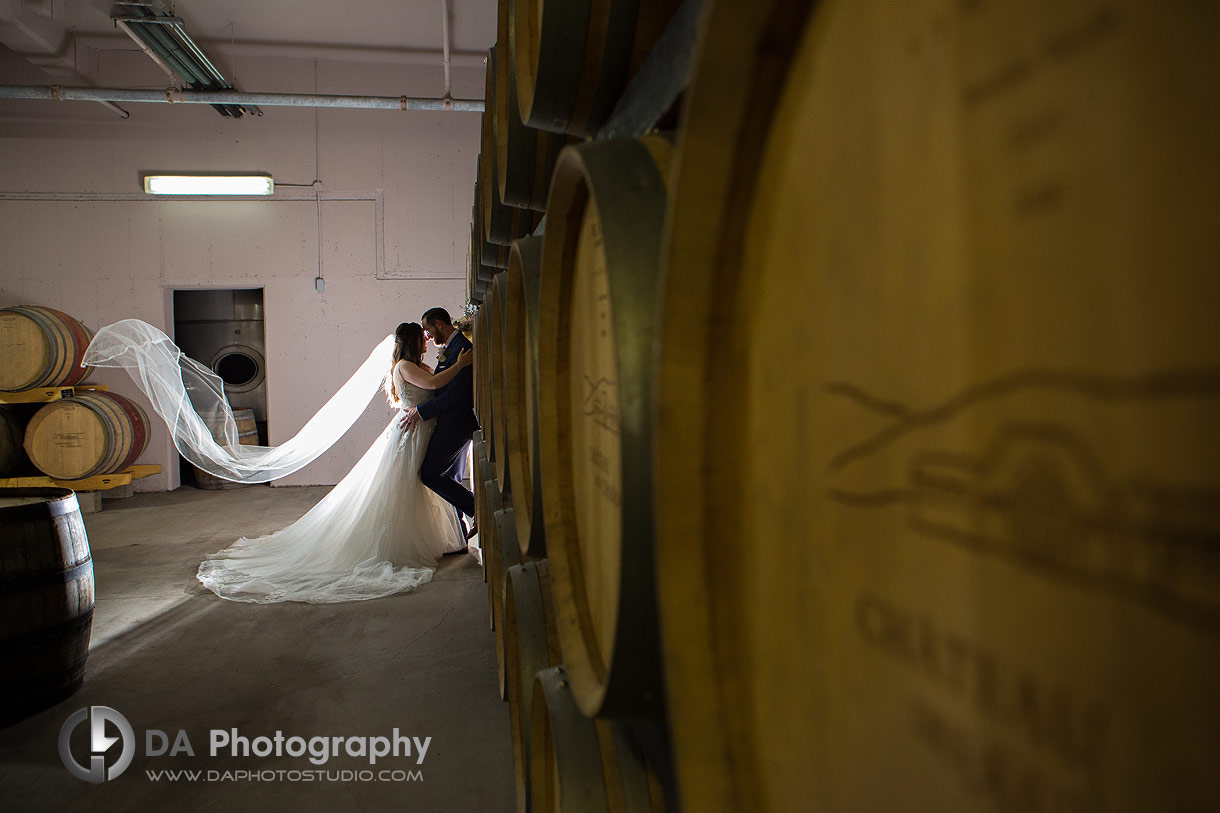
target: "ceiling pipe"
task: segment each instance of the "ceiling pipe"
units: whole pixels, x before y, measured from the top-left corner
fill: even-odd
[[[79,100],[88,101],[180,103],[215,105],[219,104],[362,109],[479,112],[484,111],[484,101],[477,99],[452,99],[438,98],[270,93],[254,93],[231,90],[205,91],[183,90],[171,88],[165,90],[52,86],[0,85],[0,99],[52,100],[61,101]]]
[[[450,47],[449,24],[449,9],[448,0],[441,0],[442,6],[442,34],[443,38],[442,53],[442,57],[444,72],[444,99],[451,99]]]

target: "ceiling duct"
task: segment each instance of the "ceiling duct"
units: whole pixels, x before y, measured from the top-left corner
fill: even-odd
[[[111,14],[112,20],[141,45],[143,50],[159,64],[196,91],[233,91],[234,87],[184,29],[182,19],[176,16],[159,0],[151,2],[136,2],[128,0],[120,0],[114,4]],[[262,116],[262,111],[254,105],[216,103],[212,105],[220,114],[237,118],[246,113]]]

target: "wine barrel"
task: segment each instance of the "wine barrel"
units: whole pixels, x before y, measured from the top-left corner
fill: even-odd
[[[89,543],[74,492],[64,488],[40,488],[36,489],[0,489],[0,631],[0,718],[10,719],[42,709],[73,693],[83,682],[95,600],[94,577]]]
[[[38,306],[17,306],[0,309],[0,391],[18,391],[42,387],[75,385],[87,379],[93,368],[81,368],[84,353],[93,337],[91,331],[73,317],[54,309]]]
[[[504,500],[495,483],[493,476],[482,481],[482,501],[476,505],[484,570],[488,591],[489,625],[494,630],[501,630],[500,613],[496,602],[499,592],[494,576],[499,570],[498,561],[498,537],[495,515],[504,509]]]
[[[146,448],[151,427],[144,409],[129,398],[110,392],[81,392],[72,397],[51,402],[40,408],[31,418],[25,432],[24,448],[33,464],[42,472],[56,479],[73,480],[123,471],[134,463]]]
[[[686,111],[667,243],[657,382],[657,559],[670,718],[683,808],[803,810],[1209,810],[1220,796],[1220,710],[1214,692],[1220,680],[1220,351],[1215,263],[1220,256],[1220,169],[1215,150],[1220,108],[1203,104],[1220,72],[1220,7],[1214,4],[851,2],[780,2],[710,3]]]
[[[498,7],[498,42],[495,81],[495,147],[498,191],[504,204],[544,211],[554,165],[562,148],[568,141],[566,137],[525,125],[521,119],[511,42],[513,29],[510,0],[501,0]]]
[[[665,794],[656,772],[645,758],[639,743],[629,727],[617,721],[585,718],[574,701],[565,665],[539,670],[533,684],[530,711],[530,810],[540,813],[570,811],[618,813],[622,811],[662,811],[666,809]]]
[[[506,369],[504,355],[504,325],[506,290],[506,276],[500,273],[492,283],[493,295],[489,297],[490,309],[488,340],[488,373],[490,380],[489,392],[491,401],[490,412],[491,435],[490,441],[497,485],[503,494],[510,489],[510,479],[508,467],[506,380]]]
[[[248,408],[231,409],[236,435],[237,445],[260,445],[254,411]],[[228,490],[246,487],[251,484],[230,481],[195,467],[196,486],[203,490]],[[224,412],[217,412],[202,417],[214,439],[221,445],[230,445],[234,439],[227,434],[226,427],[227,421]]]
[[[514,242],[511,251],[505,286],[504,356],[505,378],[505,429],[509,476],[513,488],[517,533],[523,551],[535,558],[545,556],[545,537],[541,504],[542,492],[538,484],[537,366],[538,362],[539,288],[543,237],[527,237]]]
[[[673,0],[511,0],[511,41],[520,116],[531,127],[582,137],[593,136],[609,116],[632,75],[657,40],[681,1]]]
[[[482,204],[485,184],[491,182],[483,177],[484,172],[490,173],[490,169],[484,170],[483,165],[485,160],[490,160],[481,154],[478,160],[479,165],[480,179],[476,185],[474,221],[475,229],[475,239],[479,247],[480,266],[479,279],[485,282],[490,282],[496,274],[507,268],[509,251],[507,246],[494,243],[487,239],[486,212]]]
[[[488,52],[485,85],[486,109],[482,115],[481,149],[479,167],[479,197],[477,201],[481,208],[483,223],[483,237],[492,244],[507,246],[516,238],[531,233],[541,218],[541,213],[530,209],[507,205],[501,201],[499,190],[499,169],[497,163],[495,102],[496,82],[496,56],[497,48],[493,46]]]
[[[520,549],[517,540],[512,507],[504,507],[491,513],[492,528],[495,540],[487,559],[486,573],[490,601],[493,611],[500,697],[507,699],[507,672],[505,660],[505,641],[506,633],[504,595],[508,569],[522,563]]]
[[[21,468],[23,463],[29,464],[23,448],[23,438],[30,415],[29,409],[19,405],[0,405],[0,476]]]
[[[478,272],[480,265],[478,258],[478,251],[474,239],[473,215],[470,230],[470,241],[467,254],[467,298],[477,304],[481,302],[487,287],[486,283],[479,278]]]
[[[561,661],[558,634],[553,613],[548,562],[542,560],[516,565],[507,569],[505,587],[505,658],[518,809],[523,812],[529,810],[529,736],[534,677],[539,670],[558,665]]]
[[[557,165],[549,202],[540,284],[538,437],[547,549],[565,659],[576,700],[585,715],[659,716],[663,709],[654,585],[653,522],[652,344],[641,332],[655,322],[670,143],[660,136],[600,141],[565,148]]]
[[[494,462],[494,436],[495,428],[493,419],[495,408],[492,390],[491,344],[493,332],[493,313],[497,310],[496,289],[494,285],[488,291],[479,312],[479,321],[476,334],[477,352],[475,363],[476,399],[478,406],[476,412],[482,430],[488,453],[488,460]]]

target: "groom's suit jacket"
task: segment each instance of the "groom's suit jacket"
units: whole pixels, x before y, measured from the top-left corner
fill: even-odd
[[[473,365],[462,370],[431,399],[418,406],[419,417],[425,420],[433,418],[437,419],[431,442],[435,444],[446,444],[455,442],[459,439],[468,440],[479,427],[473,408]],[[461,351],[472,347],[470,341],[458,330],[447,346],[444,360],[438,363],[436,372],[441,372],[454,364]]]

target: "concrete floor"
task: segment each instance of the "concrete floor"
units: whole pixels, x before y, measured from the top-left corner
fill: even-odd
[[[265,808],[317,810],[509,811],[515,807],[508,707],[498,696],[494,640],[488,626],[486,589],[476,555],[445,558],[433,581],[412,593],[371,601],[329,605],[283,604],[264,606],[224,602],[198,585],[193,576],[204,553],[223,548],[239,536],[265,533],[290,523],[328,491],[323,487],[273,489],[265,486],[220,492],[186,489],[105,502],[104,511],[84,517],[94,557],[97,600],[86,682],[76,694],[53,707],[0,730],[0,810],[135,809],[239,810]],[[372,767],[366,757],[337,756],[319,767],[304,757],[209,756],[210,731],[236,728],[242,737],[364,737],[391,736],[396,726],[402,735],[433,738],[421,765],[416,756],[381,759]],[[121,776],[97,786],[72,777],[57,753],[60,730],[70,713],[90,705],[108,706],[122,713],[135,729],[135,760]],[[226,772],[281,771],[402,771],[381,781],[307,781],[224,778]],[[195,755],[146,756],[146,729],[187,733]],[[164,769],[214,771],[221,781],[152,781],[146,772]],[[78,762],[88,764],[88,725],[79,725],[71,745]]]

